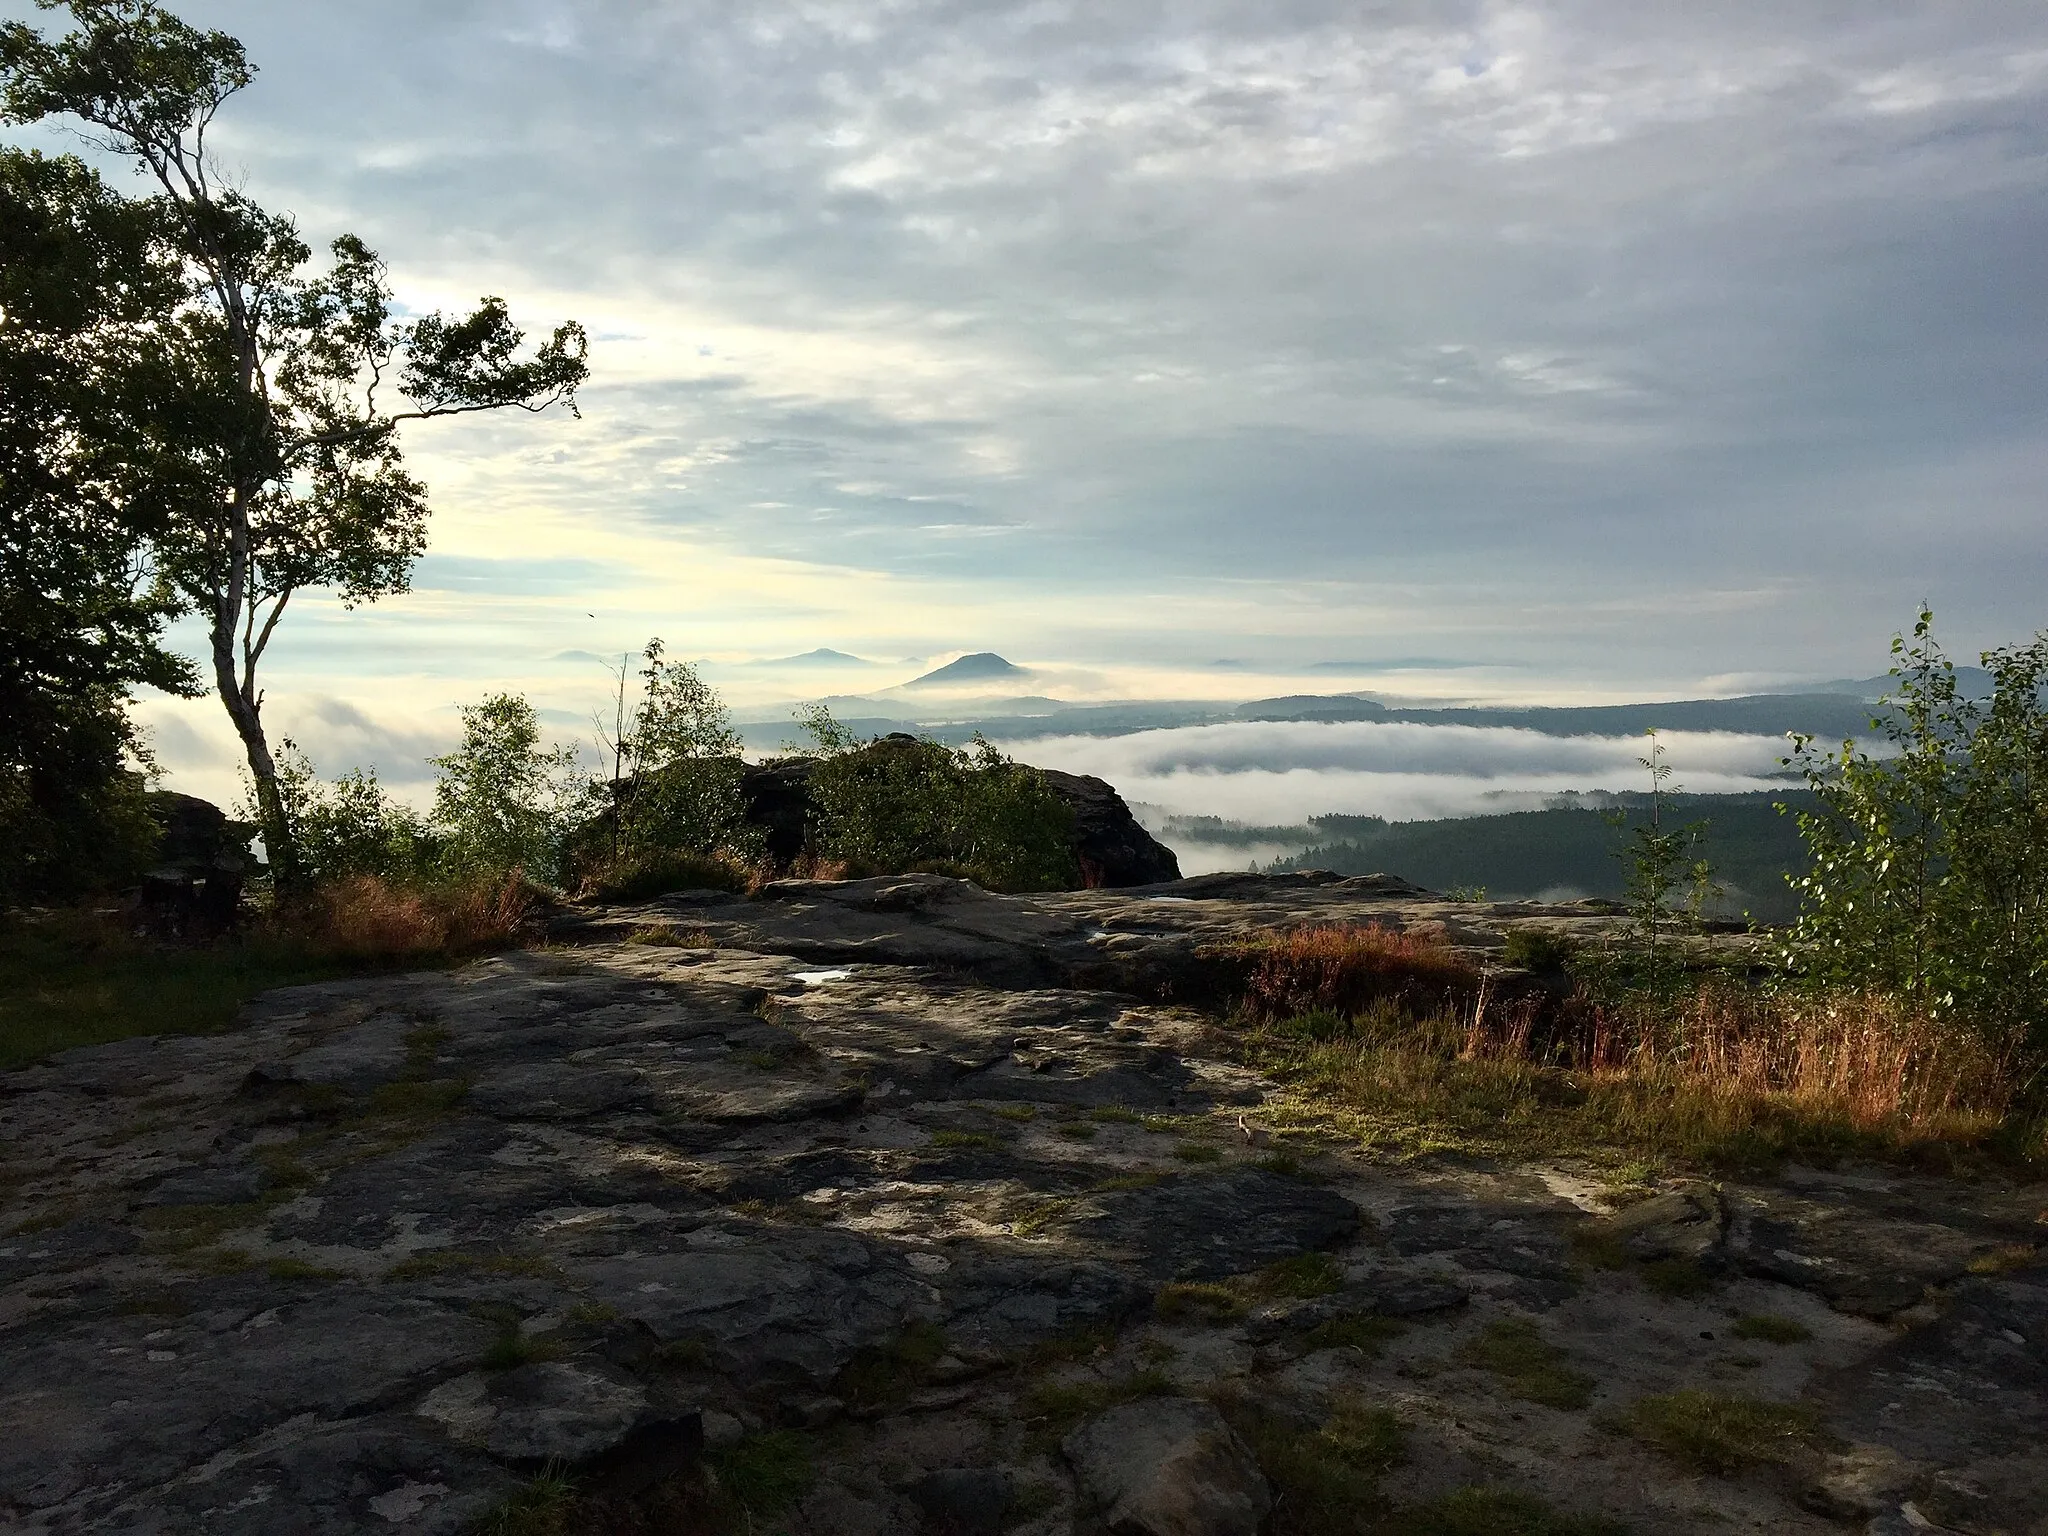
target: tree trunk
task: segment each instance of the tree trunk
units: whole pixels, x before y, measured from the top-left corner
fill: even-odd
[[[224,706],[241,739],[252,778],[274,890],[285,894],[300,883],[296,851],[275,765],[260,718],[260,706],[256,698],[245,692],[234,662],[235,629],[231,615],[216,613],[211,636],[216,685]]]

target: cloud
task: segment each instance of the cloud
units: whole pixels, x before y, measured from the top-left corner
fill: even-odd
[[[725,8],[620,0],[325,7],[186,0],[184,12],[244,37],[263,72],[216,128],[225,164],[319,240],[357,228],[390,258],[400,299],[417,311],[502,292],[535,325],[573,314],[597,337],[584,419],[473,421],[406,435],[440,512],[419,592],[383,606],[363,664],[446,676],[451,694],[547,675],[541,657],[668,638],[679,655],[781,656],[819,637],[861,655],[934,655],[968,642],[1107,677],[1204,670],[1221,655],[1260,675],[1327,658],[1427,658],[1446,692],[1491,688],[1689,692],[1707,675],[1863,675],[1923,596],[1947,616],[1958,651],[2034,629],[2048,540],[2037,489],[2048,466],[2048,290],[2037,279],[2048,214],[2048,10],[2018,6],[1854,7],[1804,0],[1768,7],[1210,1],[1175,7],[772,1]],[[367,628],[335,625],[278,653],[275,692],[333,690]]]
[[[1117,737],[1050,737],[1005,744],[1019,761],[1105,778],[1129,800],[1148,802],[1166,814],[1207,815],[1264,825],[1298,824],[1319,813],[1358,814],[1410,819],[1479,814],[1534,807],[1549,795],[1565,789],[1640,790],[1648,787],[1641,737],[1556,737],[1520,729],[1367,722],[1248,722],[1143,732]],[[1706,732],[1661,732],[1660,738],[1679,785],[1697,793],[1734,793],[1777,787],[1782,738]]]

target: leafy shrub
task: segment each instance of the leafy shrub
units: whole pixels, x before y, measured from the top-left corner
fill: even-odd
[[[716,863],[742,864],[758,852],[759,833],[748,824],[741,787],[744,770],[741,742],[718,695],[688,664],[667,660],[658,636],[645,647],[638,702],[627,716],[623,680],[608,746],[614,774],[601,793],[607,812],[583,832],[578,850],[588,885],[607,894],[644,895],[695,885],[737,889],[732,874],[711,881],[701,878]]]
[[[559,882],[566,841],[588,807],[588,786],[576,773],[577,755],[572,747],[542,747],[538,718],[529,700],[502,692],[461,710],[463,738],[455,752],[429,760],[439,771],[431,822],[440,837],[441,870],[453,874],[499,873],[519,869],[542,881]]]
[[[2036,1058],[2048,1053],[2048,630],[2028,644],[1982,654],[1993,687],[1989,699],[1968,698],[1932,633],[1932,614],[1922,610],[1910,639],[1894,637],[1890,710],[1872,723],[1887,739],[1888,753],[1874,758],[1849,741],[1827,756],[1802,736],[1785,762],[1802,770],[1820,805],[1798,817],[1813,865],[1795,884],[1803,910],[1784,952],[1789,969],[1812,984],[1880,990],[1909,1000],[1934,1016],[1973,1025],[1996,1039],[2025,1035]]]
[[[357,876],[420,880],[438,868],[441,846],[422,816],[383,791],[374,768],[353,770],[325,784],[298,745],[288,738],[281,742],[276,757],[280,797],[294,838],[302,878],[313,886]],[[248,820],[259,817],[251,795],[242,812]]]
[[[856,746],[822,709],[807,724],[825,755],[808,780],[816,815],[811,835],[816,853],[858,872],[893,873],[917,870],[956,874],[998,891],[1069,889],[1079,884],[1079,870],[1071,847],[1072,811],[1035,769],[1011,761],[983,739],[962,750],[899,734]]]

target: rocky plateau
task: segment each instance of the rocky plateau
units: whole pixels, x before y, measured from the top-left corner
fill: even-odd
[[[1483,960],[1522,922],[1591,933],[1612,920],[1599,907],[1456,904],[1388,878],[1213,876],[1133,889],[1004,898],[940,876],[772,884],[750,899],[707,891],[559,915],[547,946],[436,971],[276,990],[218,1036],[129,1039],[0,1077],[0,1532],[260,1535],[471,1531],[540,1475],[566,1475],[624,1531],[691,1528],[693,1490],[742,1499],[765,1446],[804,1470],[760,1532],[1287,1533],[1298,1516],[1246,1416],[1309,1436],[1342,1413],[1389,1412],[1405,1441],[1386,1499],[1420,1509],[1468,1487],[1508,1489],[1640,1532],[2048,1532],[2048,1189],[1856,1167],[1619,1193],[1587,1168],[1391,1156],[1334,1136],[1279,1128],[1272,1085],[1241,1064],[1200,982],[1205,945],[1313,920],[1425,927]],[[1690,1389],[1790,1406],[1811,1426],[1797,1452],[1722,1474],[1677,1461],[1616,1427],[1638,1399]],[[1568,1384],[1539,1392],[1499,1362],[1503,1339]],[[1677,1262],[1708,1283],[1657,1288],[1648,1267]],[[1777,1338],[1743,1337],[1737,1318],[1778,1319]]]

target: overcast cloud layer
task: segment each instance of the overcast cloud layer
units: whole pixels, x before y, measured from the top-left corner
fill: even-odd
[[[401,296],[422,309],[499,291],[537,323],[578,315],[596,336],[585,420],[421,428],[408,439],[440,509],[419,591],[367,617],[312,603],[287,626],[270,686],[408,722],[495,685],[521,686],[571,715],[603,684],[584,657],[662,634],[745,696],[802,691],[743,665],[824,645],[886,661],[980,649],[1101,676],[1101,694],[1259,694],[1300,675],[1318,689],[1382,685],[1499,698],[1665,696],[1881,670],[1884,639],[1930,598],[1960,651],[2043,625],[2048,468],[2048,8],[2022,5],[1336,4],[739,4],[187,0],[180,12],[243,37],[263,74],[223,119],[222,152],[261,200],[296,210],[315,241],[355,228],[390,257]]]

